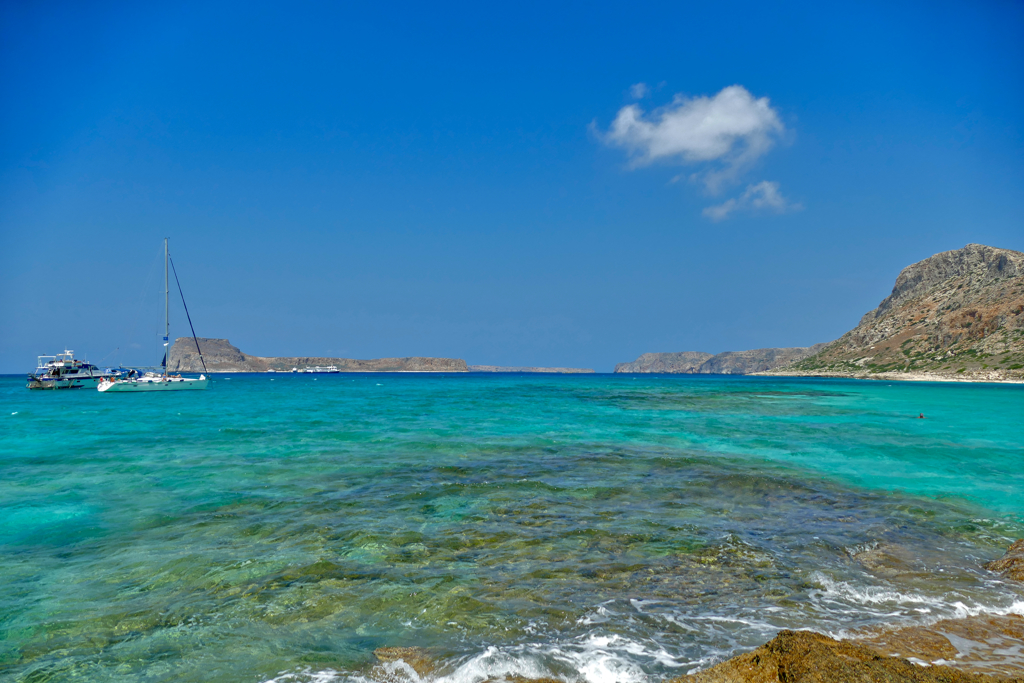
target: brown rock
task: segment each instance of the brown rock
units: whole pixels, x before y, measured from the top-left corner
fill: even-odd
[[[1002,558],[990,562],[984,565],[985,568],[999,573],[1004,577],[1019,581],[1024,581],[1024,539],[1019,539],[1012,544]]]
[[[381,663],[388,663],[398,661],[402,661],[407,664],[421,677],[426,676],[436,670],[436,663],[429,655],[425,649],[418,647],[384,647],[375,649],[374,654]]]
[[[771,641],[752,652],[740,655],[704,671],[674,679],[673,683],[997,683],[1024,683],[1024,677],[1002,678],[971,673],[945,666],[921,667],[899,658],[883,656],[864,646],[815,633],[783,630]]]
[[[856,553],[853,557],[864,567],[876,575],[888,578],[922,573],[915,569],[915,557],[909,551],[898,546],[887,544],[883,544],[874,548]]]

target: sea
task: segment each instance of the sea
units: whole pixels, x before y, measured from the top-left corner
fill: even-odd
[[[928,624],[946,618],[1024,613],[1024,587],[981,568],[1024,534],[1024,385],[901,382],[727,376],[472,374],[277,374],[215,375],[207,391],[159,394],[101,394],[94,390],[28,391],[23,376],[0,376],[0,681],[129,681],[475,683],[545,677],[576,683],[660,683],[762,645],[782,629],[811,629],[842,638],[861,629]]]

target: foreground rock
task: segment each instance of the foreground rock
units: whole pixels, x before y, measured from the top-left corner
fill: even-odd
[[[512,373],[546,373],[569,374],[581,374],[594,373],[594,369],[588,369],[557,367],[536,367],[514,366],[472,365],[468,366],[469,372]]]
[[[985,568],[999,573],[1003,576],[1010,579],[1018,581],[1024,581],[1024,539],[1019,539],[1011,545],[1003,557],[985,564]]]
[[[293,368],[303,369],[307,367],[335,365],[341,372],[467,372],[468,368],[464,360],[443,358],[417,357],[362,360],[326,357],[256,357],[243,353],[226,339],[198,338],[209,372],[266,372],[270,370],[289,371]],[[203,367],[193,338],[177,338],[168,354],[168,372],[201,372]]]
[[[1019,676],[1003,677],[966,672],[947,666],[918,666],[904,659],[883,655],[865,646],[846,641],[838,641],[817,633],[783,630],[771,641],[751,652],[733,658],[704,671],[674,679],[672,683],[895,683],[899,682],[932,683],[1022,683],[1024,678]]]
[[[826,345],[818,344],[810,347],[772,348],[733,352],[726,352],[715,355],[702,352],[652,353],[643,354],[635,362],[619,364],[615,367],[615,373],[661,373],[684,374],[748,374],[770,370],[788,365],[819,352]]]
[[[863,316],[858,326],[816,354],[769,374],[918,379],[1024,380],[1024,253],[974,244],[961,249],[938,254],[902,269],[889,296],[873,310]]]

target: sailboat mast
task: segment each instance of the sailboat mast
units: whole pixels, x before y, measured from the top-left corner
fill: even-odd
[[[164,369],[165,375],[169,351],[168,347],[169,341],[169,292],[168,269],[168,260],[169,256],[168,245],[168,238],[165,237],[164,243],[165,249],[165,333],[163,339],[165,352],[164,359]]]

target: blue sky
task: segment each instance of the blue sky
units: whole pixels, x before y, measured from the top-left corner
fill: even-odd
[[[0,17],[0,372],[27,372],[37,356],[68,346],[96,361],[156,362],[162,315],[159,285],[161,239],[168,236],[199,335],[225,338],[256,355],[447,356],[482,364],[578,366],[605,371],[644,352],[795,346],[836,339],[887,295],[900,268],[935,253],[975,242],[1024,251],[1024,4],[1011,2],[797,4],[744,3],[448,5],[304,3],[1,3]],[[172,310],[172,335],[188,332],[181,307]]]

